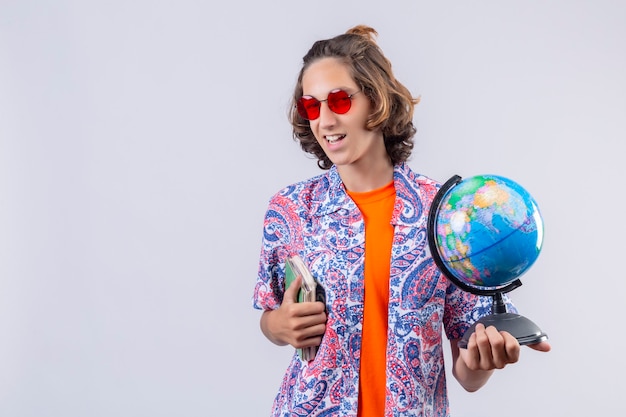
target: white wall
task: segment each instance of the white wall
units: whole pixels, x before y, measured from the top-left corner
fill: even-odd
[[[259,313],[251,307],[264,212],[269,196],[284,185],[317,173],[315,162],[304,156],[290,135],[285,111],[302,57],[314,40],[337,35],[357,23],[372,24],[399,77],[422,101],[416,112],[417,146],[410,166],[436,179],[490,173],[508,176],[525,186],[539,202],[546,226],[545,247],[538,261],[523,278],[524,286],[511,295],[522,311],[549,333],[554,351],[545,355],[524,348],[521,362],[496,374],[485,389],[470,395],[449,382],[454,416],[514,416],[617,415],[624,409],[620,396],[625,365],[622,345],[624,277],[623,167],[626,111],[626,3],[618,0],[490,1],[232,1],[22,1],[0,0],[0,415],[10,417],[77,416],[264,416],[268,410],[292,351],[268,343],[258,329]]]

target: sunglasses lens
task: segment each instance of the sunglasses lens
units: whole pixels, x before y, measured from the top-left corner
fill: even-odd
[[[328,105],[330,109],[334,112],[338,114],[345,114],[350,110],[351,106],[351,99],[349,95],[346,91],[342,90],[336,90],[329,93],[327,100]]]
[[[314,120],[318,118],[320,113],[320,108],[321,104],[318,100],[313,97],[309,96],[302,96],[297,102],[297,109],[301,117],[307,120]]]

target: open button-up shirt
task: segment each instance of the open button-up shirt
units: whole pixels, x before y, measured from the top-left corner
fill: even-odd
[[[254,292],[253,303],[255,308],[266,310],[279,308],[284,292],[284,264],[287,256],[296,253],[302,256],[316,278],[326,290],[327,327],[316,359],[305,363],[295,354],[286,372],[273,406],[272,416],[357,416],[357,410],[364,293],[364,222],[360,211],[347,194],[336,168],[332,167],[328,172],[285,188],[271,198],[264,222],[263,239],[258,276]],[[387,354],[386,416],[449,416],[442,338],[444,332],[449,339],[460,339],[471,324],[491,311],[491,298],[476,296],[462,291],[442,275],[429,253],[426,228],[429,207],[439,187],[438,183],[412,171],[406,163],[394,166],[395,205],[391,221],[394,231],[390,270],[390,293],[388,317]]]

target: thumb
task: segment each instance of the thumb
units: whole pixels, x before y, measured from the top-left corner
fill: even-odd
[[[531,348],[531,349],[542,352],[549,352],[551,349],[551,345],[546,341],[542,341],[542,342],[535,344],[531,344],[527,346]]]
[[[285,291],[283,299],[283,303],[296,303],[298,299],[298,293],[301,287],[302,280],[302,276],[298,275],[291,283]]]

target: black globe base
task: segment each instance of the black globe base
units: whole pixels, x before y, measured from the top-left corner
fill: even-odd
[[[548,336],[533,322],[529,319],[518,314],[505,312],[506,313],[496,313],[485,316],[480,319],[467,330],[457,345],[461,348],[466,348],[470,337],[474,332],[477,324],[482,323],[486,327],[493,326],[500,331],[505,331],[509,333],[517,339],[520,345],[525,345],[538,343],[547,340]]]

